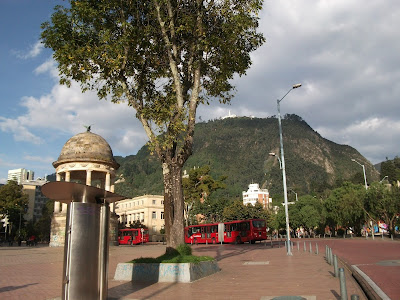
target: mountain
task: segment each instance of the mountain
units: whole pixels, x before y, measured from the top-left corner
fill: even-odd
[[[247,190],[249,183],[258,183],[264,188],[268,188],[271,194],[282,194],[282,174],[278,158],[268,155],[273,152],[279,155],[280,147],[278,121],[276,117],[264,118],[253,118],[242,117],[217,120],[197,124],[195,130],[193,154],[186,163],[184,169],[188,172],[191,168],[206,165],[210,165],[212,177],[217,178],[222,175],[227,175],[227,189],[218,193],[231,197],[241,197],[241,192]],[[282,121],[283,138],[287,181],[288,188],[300,194],[319,192],[334,186],[344,180],[355,180],[361,176],[363,184],[362,166],[350,160],[354,159],[365,165],[368,182],[379,180],[379,174],[372,164],[355,149],[349,146],[337,144],[324,138],[310,127],[302,118],[296,115],[286,115]],[[163,194],[162,172],[160,164],[156,157],[151,155],[146,145],[137,154],[126,157],[117,156],[116,160],[121,166],[117,173],[119,179],[116,184],[116,192],[128,196],[136,196],[144,194]]]

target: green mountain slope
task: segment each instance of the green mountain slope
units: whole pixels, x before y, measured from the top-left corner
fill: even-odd
[[[233,197],[240,197],[242,192],[247,189],[248,184],[253,182],[269,189],[271,194],[282,194],[282,174],[278,159],[268,154],[273,151],[279,156],[279,137],[278,120],[274,117],[264,119],[243,117],[212,121],[197,124],[195,132],[193,154],[186,163],[185,170],[206,164],[210,165],[213,177],[217,178],[222,175],[228,175],[226,182],[228,188],[220,193]],[[353,158],[365,165],[368,182],[378,180],[379,175],[375,168],[355,149],[346,145],[339,145],[323,138],[309,126],[306,122],[296,115],[286,115],[282,122],[287,180],[287,186],[300,194],[321,191],[325,188],[334,185],[336,181],[349,179],[362,172],[362,168],[350,159]],[[120,179],[116,186],[116,192],[129,196],[136,196],[144,194],[162,194],[163,189],[161,165],[155,157],[151,155],[145,145],[136,155],[115,158],[122,165],[118,171]]]

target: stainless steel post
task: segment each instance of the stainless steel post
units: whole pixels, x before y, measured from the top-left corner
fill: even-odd
[[[100,206],[94,203],[71,202],[68,206],[64,255],[63,282],[63,299],[84,300],[93,299],[100,299],[98,277],[99,279],[99,240]]]
[[[337,259],[337,255],[335,255],[333,256],[334,272],[334,276],[337,277],[339,276],[338,264]]]
[[[100,299],[104,300],[107,298],[108,282],[108,268],[109,246],[109,227],[110,211],[108,203],[102,203],[100,211],[100,229],[99,252],[99,285]]]
[[[62,300],[106,300],[108,287],[108,266],[109,244],[109,222],[110,214],[109,203],[124,199],[125,197],[95,187],[69,182],[51,182],[42,186],[42,193],[48,198],[68,204],[65,239],[62,291]]]
[[[345,269],[341,268],[339,270],[340,288],[340,292],[341,300],[346,300],[348,299],[347,294],[346,282],[344,270]]]

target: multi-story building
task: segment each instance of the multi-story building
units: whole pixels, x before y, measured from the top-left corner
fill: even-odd
[[[20,169],[9,170],[8,173],[8,181],[13,180],[13,181],[17,181],[18,184],[20,184],[24,181],[29,180],[34,180],[34,172],[23,168],[18,168]]]
[[[28,206],[27,210],[24,215],[24,219],[28,221],[37,221],[42,215],[42,210],[48,200],[41,192],[41,186],[48,182],[46,179],[39,178],[36,180],[26,180],[21,183],[23,187],[23,192],[28,195]]]
[[[259,184],[249,184],[249,187],[247,191],[243,191],[242,193],[243,197],[243,204],[245,205],[250,204],[254,206],[257,202],[261,204],[262,204],[264,209],[271,209],[272,205],[272,198],[269,197],[269,193],[268,189],[261,189],[259,188]]]
[[[145,195],[137,197],[130,199],[126,199],[116,202],[115,212],[119,217],[119,222],[125,225],[129,225],[139,221],[145,226],[149,229],[150,241],[154,241],[161,240],[160,235],[160,230],[164,228],[165,223],[164,216],[164,197],[159,195]]]
[[[24,213],[24,219],[28,221],[37,221],[42,215],[42,210],[48,199],[41,193],[41,186],[48,182],[46,178],[42,178],[34,179],[34,172],[30,170],[26,170],[25,168],[18,168],[20,169],[8,170],[8,180],[16,181],[20,185],[22,185],[22,189],[24,193],[28,195],[28,206]]]

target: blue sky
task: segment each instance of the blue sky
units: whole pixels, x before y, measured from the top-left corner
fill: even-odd
[[[276,99],[282,97],[294,83],[303,83],[302,87],[291,92],[281,104],[281,112],[298,114],[324,137],[337,143],[351,145],[374,164],[400,154],[400,54],[400,6],[396,0],[349,1],[345,0],[288,0],[284,1],[265,1],[260,22],[260,30],[265,34],[267,42],[252,55],[253,65],[246,76],[233,79],[238,91],[230,106],[215,103],[199,108],[198,114],[203,120],[220,118],[230,112],[239,116],[265,117],[277,114]],[[93,124],[92,131],[101,135],[109,142],[115,154],[124,156],[136,153],[147,140],[141,125],[135,118],[135,111],[122,104],[118,105],[98,100],[94,93],[82,94],[76,84],[69,88],[59,85],[56,67],[51,50],[43,48],[40,43],[40,24],[49,19],[56,4],[63,4],[63,1],[36,0],[0,0],[0,80],[1,84],[0,137],[0,183],[4,183],[9,169],[25,168],[35,172],[35,177],[41,177],[55,172],[51,163],[57,159],[63,145],[72,136],[85,130],[84,125]]]

